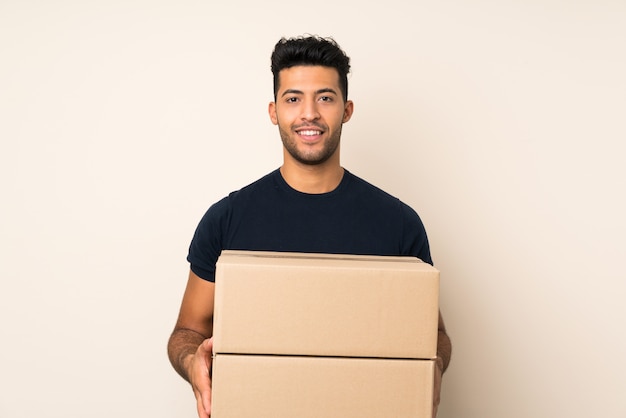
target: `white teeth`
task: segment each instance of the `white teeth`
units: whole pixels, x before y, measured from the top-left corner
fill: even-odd
[[[308,136],[321,135],[321,131],[310,130],[306,130],[304,131],[300,131],[299,134],[304,136]]]

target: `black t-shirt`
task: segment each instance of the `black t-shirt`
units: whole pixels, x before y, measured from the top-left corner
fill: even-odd
[[[402,256],[413,256],[432,264],[427,236],[420,218],[414,210],[394,197],[345,170],[342,180],[335,190],[321,194],[309,194],[296,191],[285,182],[278,169],[212,205],[200,221],[190,246],[188,260],[194,273],[205,280],[215,281],[215,264],[223,249],[320,253]]]

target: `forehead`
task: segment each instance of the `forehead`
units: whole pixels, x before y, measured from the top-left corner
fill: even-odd
[[[330,88],[340,91],[339,80],[339,75],[337,70],[331,67],[317,66],[307,66],[301,65],[283,69],[279,73],[279,92],[284,90],[293,89],[305,91],[311,89],[316,90],[320,88]]]

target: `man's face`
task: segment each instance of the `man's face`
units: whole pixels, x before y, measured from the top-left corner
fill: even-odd
[[[279,86],[275,102],[270,103],[269,112],[272,123],[278,125],[280,134],[286,152],[286,158],[292,158],[298,162],[309,165],[321,164],[334,157],[338,159],[338,149],[340,141],[342,124],[348,121],[352,114],[354,104],[350,101],[344,102],[339,83],[339,76],[337,70],[333,68],[320,66],[296,66],[279,71]]]

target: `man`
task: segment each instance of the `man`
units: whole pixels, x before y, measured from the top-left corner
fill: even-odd
[[[333,40],[316,37],[280,39],[271,57],[274,79],[274,101],[268,105],[271,122],[278,126],[283,145],[283,165],[277,170],[221,200],[209,208],[199,224],[189,249],[190,273],[177,322],[168,344],[169,358],[176,371],[191,384],[196,398],[199,418],[209,417],[211,406],[211,365],[215,263],[223,249],[414,256],[432,264],[426,232],[416,212],[402,202],[350,173],[340,165],[340,141],[342,125],[350,120],[354,106],[348,98],[347,74],[350,68],[349,59]],[[451,346],[440,314],[435,399],[435,415],[438,403],[441,376],[450,361]]]

